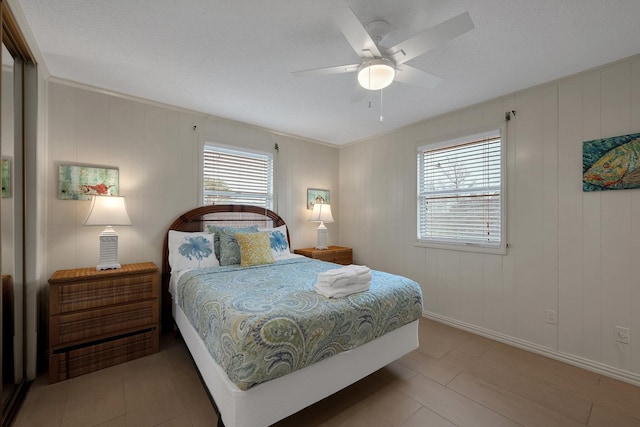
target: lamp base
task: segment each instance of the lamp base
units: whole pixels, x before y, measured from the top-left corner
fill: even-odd
[[[121,268],[121,264],[117,263],[113,264],[99,264],[96,268],[96,270],[104,270],[115,269],[119,269]]]
[[[119,269],[121,266],[117,259],[118,249],[118,234],[111,226],[107,226],[104,231],[100,235],[100,256],[99,263],[95,270]]]
[[[316,244],[315,249],[322,250],[328,249],[327,241],[328,231],[326,227],[323,222],[321,222],[317,229],[317,240]]]

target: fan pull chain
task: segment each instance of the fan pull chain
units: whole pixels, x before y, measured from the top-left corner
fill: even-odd
[[[380,89],[380,117],[379,119],[380,123],[383,123],[383,89]]]

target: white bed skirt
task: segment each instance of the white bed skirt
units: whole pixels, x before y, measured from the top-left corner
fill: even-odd
[[[179,306],[173,304],[173,312],[177,325],[207,387],[216,403],[226,427],[265,427],[291,415],[365,377],[418,347],[418,320],[395,330],[375,340],[347,352],[343,352],[285,376],[257,385],[246,391],[241,390],[229,380],[225,372],[215,361]]]

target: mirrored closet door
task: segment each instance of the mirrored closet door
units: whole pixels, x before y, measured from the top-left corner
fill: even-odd
[[[0,268],[2,276],[2,304],[1,308],[2,336],[1,344],[2,348],[2,396],[3,408],[6,406],[16,386],[21,381],[22,371],[15,363],[20,359],[21,347],[15,345],[16,315],[20,315],[21,311],[16,305],[15,290],[13,284],[15,275],[13,269],[14,264],[13,237],[13,200],[10,196],[12,189],[5,175],[5,169],[10,169],[10,164],[12,163],[15,137],[14,102],[13,78],[14,74],[14,60],[3,42],[2,49],[1,106],[0,104],[1,120],[0,136],[1,140],[0,152],[2,160],[2,197],[0,201],[0,231],[1,251]]]
[[[5,0],[0,0],[2,30],[0,39],[2,46],[1,55],[2,71],[0,79],[0,154],[1,162],[0,175],[2,186],[0,202],[0,271],[2,279],[2,289],[0,303],[0,317],[2,336],[0,340],[2,392],[2,425],[7,425],[13,416],[26,390],[25,365],[26,356],[25,339],[25,272],[24,261],[25,175],[24,158],[25,122],[24,118],[25,104],[23,99],[25,66],[35,66],[30,52],[11,12]]]

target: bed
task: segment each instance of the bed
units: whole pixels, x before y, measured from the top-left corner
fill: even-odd
[[[289,232],[284,221],[277,213],[260,207],[240,205],[212,205],[193,209],[179,216],[169,228],[164,242],[162,267],[163,323],[167,328],[174,321],[188,348],[205,385],[213,399],[219,415],[218,426],[235,427],[269,426],[363,378],[418,347],[418,321],[422,308],[422,296],[418,285],[408,279],[386,273],[372,271],[371,290],[345,298],[323,298],[313,291],[312,285],[317,273],[342,266],[289,254]],[[248,233],[252,237],[279,229],[286,237],[286,250],[271,263],[240,266],[227,258],[225,265],[194,268],[176,268],[175,235],[204,236],[211,228],[219,231],[224,227],[257,229],[263,233]],[[332,327],[317,327],[294,317],[318,307],[330,307],[332,315],[314,314],[309,318],[331,318]],[[382,307],[382,318],[374,321],[371,316],[371,306]],[[345,321],[348,310],[357,310],[359,321]],[[300,329],[315,331],[304,338],[298,337]],[[219,232],[223,242],[215,242],[225,250],[224,232]],[[268,350],[266,355],[256,353],[256,346]],[[257,316],[267,312],[271,318],[264,320]],[[280,293],[287,296],[283,301],[272,295]],[[225,322],[234,330],[222,330]],[[261,325],[249,325],[255,318]],[[382,300],[385,294],[392,300]],[[287,279],[293,275],[297,281]]]

